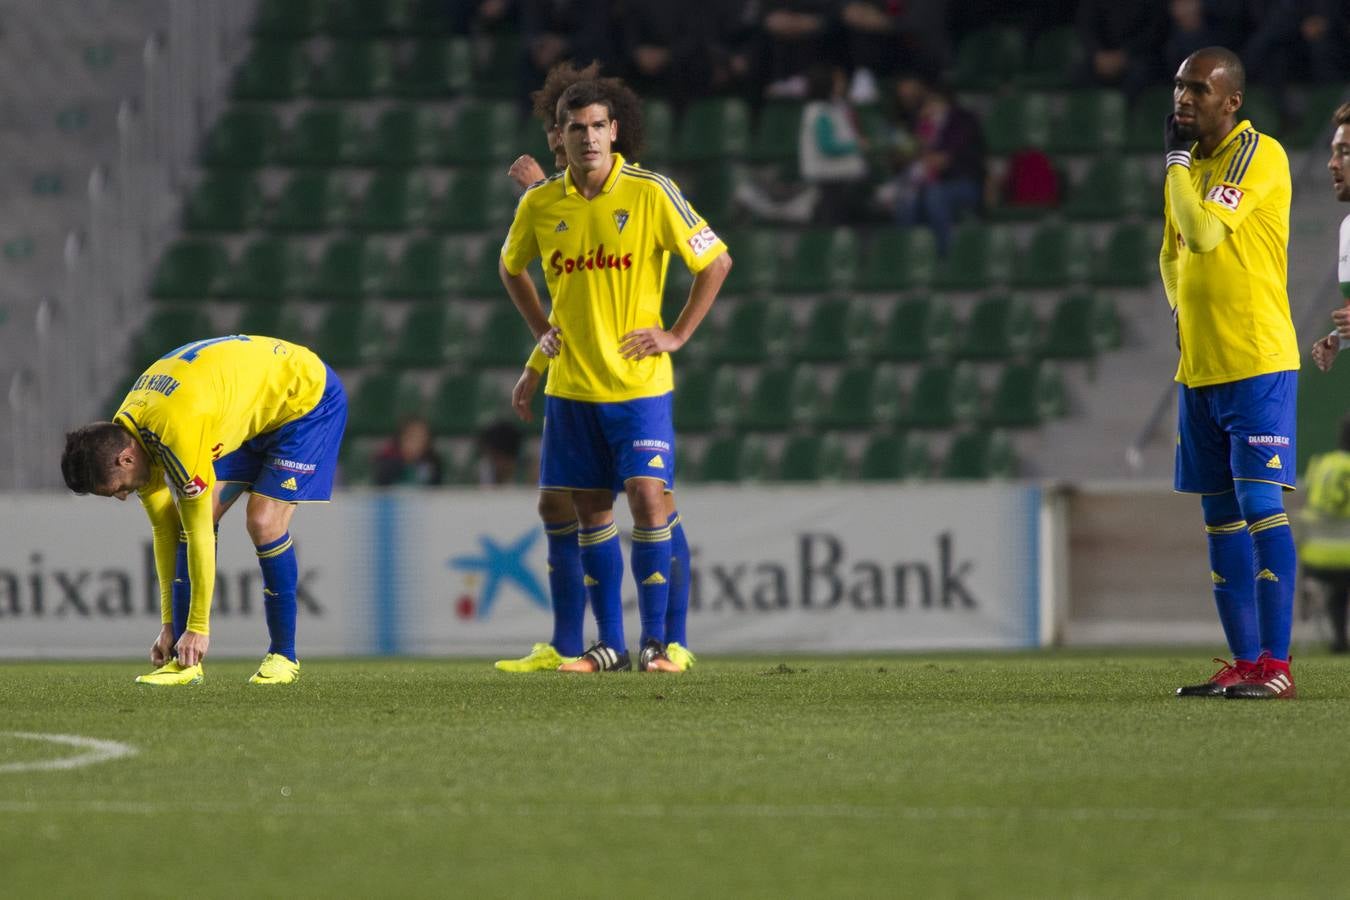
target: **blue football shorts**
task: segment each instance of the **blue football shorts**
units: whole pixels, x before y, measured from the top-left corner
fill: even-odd
[[[1178,387],[1178,438],[1175,460],[1174,488],[1177,492],[1215,494],[1232,490],[1234,480],[1260,481],[1295,488],[1297,371],[1285,371],[1199,388]]]
[[[547,396],[540,461],[540,488],[559,490],[604,490],[621,491],[628,480],[637,477],[655,478],[663,482],[667,491],[673,490],[675,479],[675,442],[672,412],[672,393],[659,396],[611,403],[594,403]]]

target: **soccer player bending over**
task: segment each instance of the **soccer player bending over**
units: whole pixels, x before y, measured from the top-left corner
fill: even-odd
[[[61,462],[64,481],[73,492],[122,499],[136,492],[150,520],[163,626],[150,651],[155,670],[135,680],[146,685],[200,684],[209,644],[209,616],[215,583],[217,522],[242,493],[249,491],[245,527],[256,549],[263,579],[265,616],[272,643],[250,684],[285,684],[298,680],[300,668],[295,649],[298,567],[288,526],[297,503],[329,501],[347,412],[347,397],[337,374],[308,349],[273,337],[234,335],[191,342],[168,353],[139,376],[111,422],[95,422],[68,433]]]
[[[631,668],[623,630],[621,588],[623,562],[612,512],[615,485],[624,485],[634,522],[631,564],[637,585],[642,634],[638,668],[643,671],[680,671],[666,653],[665,630],[672,550],[664,493],[674,487],[674,436],[671,418],[673,378],[670,356],[688,341],[712,305],[732,263],[725,246],[667,178],[629,164],[611,148],[623,124],[615,119],[612,90],[602,82],[588,79],[569,86],[558,100],[556,116],[567,161],[567,169],[525,191],[502,249],[499,270],[505,287],[545,353],[551,356],[540,472],[540,489],[570,492],[579,522],[578,547],[601,638],[580,659],[562,666],[563,671],[593,672]],[[659,325],[663,278],[669,254],[677,253],[695,276],[687,302],[669,331]],[[540,257],[553,304],[551,323],[524,268]]]
[[[1245,87],[1245,71],[1237,56],[1223,47],[1195,51],[1180,66],[1174,80],[1174,112],[1165,119],[1165,227],[1159,261],[1162,279],[1178,332],[1178,433],[1174,486],[1177,491],[1201,495],[1216,606],[1233,658],[1205,683],[1178,688],[1177,695],[1242,699],[1294,698],[1296,692],[1288,664],[1297,556],[1281,493],[1294,488],[1296,379],[1300,361],[1286,290],[1291,186],[1288,158],[1279,142],[1237,118]]]

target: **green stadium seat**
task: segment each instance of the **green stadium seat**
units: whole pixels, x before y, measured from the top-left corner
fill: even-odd
[[[879,337],[873,348],[873,353],[880,358],[897,361],[915,361],[947,355],[955,345],[955,319],[949,305],[941,301],[935,302],[927,296],[915,296],[896,301],[884,316]]]
[[[856,280],[858,267],[858,250],[855,230],[850,227],[808,229],[801,233],[794,244],[780,244],[780,257],[777,269],[776,289],[779,293],[804,294],[829,292],[847,293]]]
[[[378,370],[365,372],[354,390],[348,388],[351,398],[347,428],[348,438],[373,437],[386,437],[392,435],[401,419],[409,416],[425,414],[426,403],[417,380],[400,372],[391,370]]]
[[[1082,48],[1076,31],[1073,27],[1066,26],[1044,31],[1034,41],[1026,66],[1016,79],[1023,89],[1053,89],[1070,87],[1082,55]]]
[[[1081,154],[1117,151],[1124,146],[1127,120],[1124,96],[1120,91],[1101,89],[1084,89],[1070,92],[1066,97],[1063,107],[1051,125],[1049,150],[1053,153]],[[1154,127],[1155,135],[1160,134],[1161,122],[1160,118]]]
[[[842,370],[818,419],[818,423],[826,427],[844,429],[861,429],[894,421],[900,413],[902,394],[898,374],[894,368],[886,365],[878,366],[868,363],[856,363]]]
[[[266,224],[271,230],[302,233],[323,231],[336,224],[345,206],[345,197],[339,180],[325,171],[298,171],[286,182]]]
[[[875,233],[865,249],[855,286],[857,290],[868,292],[891,292],[926,286],[931,282],[935,267],[936,251],[932,232],[925,228],[908,229],[886,228]]]
[[[809,425],[814,421],[820,406],[819,374],[809,366],[804,365],[794,368],[772,365],[761,368],[747,401],[740,423],[742,427],[752,430],[782,430],[801,425]]]
[[[778,245],[781,240],[781,234],[773,229],[762,228],[746,230],[729,230],[719,233],[727,245],[734,262],[733,266],[718,296],[730,296],[766,293],[773,287],[778,256]]]
[[[312,277],[304,287],[304,293],[312,298],[330,300],[358,300],[377,291],[387,266],[387,259],[382,243],[357,237],[342,236],[332,239],[326,244],[320,255]]]
[[[441,139],[435,153],[437,161],[450,165],[487,164],[500,168],[509,160],[519,155],[520,149],[517,144],[521,116],[516,105],[508,101],[465,100],[460,106],[448,128],[441,133]],[[546,159],[540,162],[546,169],[550,168]],[[496,178],[504,178],[499,171]]]
[[[1108,298],[1087,294],[1073,294],[1062,298],[1055,307],[1047,327],[1045,337],[1040,348],[1040,356],[1056,359],[1090,359],[1100,352],[1120,346],[1120,324],[1114,305]]]
[[[1306,86],[1304,96],[1303,113],[1288,146],[1300,148],[1307,148],[1319,153],[1325,151],[1329,145],[1333,131],[1332,112],[1350,98],[1350,91],[1342,84],[1328,84],[1317,86]]]
[[[232,82],[231,95],[234,100],[282,102],[293,99],[303,90],[306,78],[306,63],[300,43],[271,39],[256,41],[249,56],[236,71]]]
[[[1009,279],[1014,249],[1007,226],[987,225],[976,222],[968,222],[958,227],[953,237],[949,254],[939,264],[932,281],[932,287],[943,290],[981,290]]]
[[[983,124],[984,131],[990,153],[998,155],[1009,155],[1025,148],[1045,148],[1049,143],[1051,120],[1051,106],[1048,94],[1032,92],[1020,92],[1005,96],[1000,96],[991,106]]]
[[[1239,122],[1245,119],[1250,121],[1256,130],[1266,134],[1283,135],[1284,131],[1277,99],[1269,89],[1260,85],[1249,85],[1244,94],[1243,105],[1238,111],[1237,118]],[[1325,109],[1322,114],[1328,118],[1334,106]]]
[[[253,175],[233,172],[215,172],[207,175],[196,188],[188,200],[184,214],[185,227],[189,231],[221,232],[246,230],[256,222],[262,207],[262,196],[258,181]]]
[[[768,472],[768,455],[763,440],[757,436],[738,433],[717,438],[711,441],[705,449],[698,465],[692,468],[690,480],[710,482],[750,482],[763,480]]]
[[[954,438],[940,467],[940,477],[948,479],[973,480],[1015,477],[1017,470],[1016,457],[1010,441],[1002,431],[974,430],[959,434]]]
[[[175,349],[193,341],[215,336],[216,330],[212,324],[209,316],[202,306],[167,306],[154,309],[133,345],[131,362],[136,372],[141,372],[153,362]]]
[[[640,159],[627,161],[651,168],[658,168],[668,160],[674,144],[675,136],[675,117],[670,103],[664,100],[644,98],[642,107],[643,127],[645,135],[645,146]]]
[[[734,214],[733,194],[736,186],[743,177],[736,166],[720,164],[706,164],[698,167],[692,178],[675,186],[700,216],[713,225],[730,220]]]
[[[799,359],[820,362],[837,362],[868,355],[876,334],[876,323],[867,304],[837,299],[818,302],[813,306],[806,325],[797,342],[794,355]]]
[[[481,34],[475,37],[473,65],[473,90],[476,95],[518,100],[536,86],[525,87],[520,83],[523,70],[522,61],[525,53],[520,36],[514,33]]]
[[[506,292],[499,275],[500,245],[489,241],[481,245],[476,256],[469,262],[466,277],[462,284],[462,290],[468,297],[501,301],[506,299]],[[531,267],[537,264],[532,262]]]
[[[1012,358],[1026,354],[1033,346],[1037,337],[1038,322],[1030,303],[1023,297],[998,293],[981,298],[972,310],[955,353],[959,358],[977,360],[995,360]]]
[[[506,300],[503,288],[501,301],[492,306],[471,352],[472,360],[480,366],[493,366],[512,367],[519,371],[534,348],[535,343],[529,329],[513,304]]]
[[[462,435],[471,434],[496,419],[510,414],[510,387],[515,376],[503,376],[497,372],[452,372],[443,377],[434,391],[429,418],[435,433],[443,435]]]
[[[1166,116],[1173,111],[1173,92],[1170,83],[1155,85],[1145,89],[1134,99],[1127,115],[1128,128],[1123,147],[1128,153],[1156,154],[1160,146],[1162,125]]]
[[[741,398],[735,372],[728,367],[681,367],[676,373],[676,389],[674,393],[674,422],[678,433],[701,433],[732,424],[736,420]]]
[[[929,477],[932,470],[932,463],[926,441],[912,433],[899,433],[883,432],[872,435],[865,446],[859,461],[858,476],[860,480],[869,481],[920,479]]]
[[[539,119],[532,115],[519,119],[519,131],[514,143],[520,153],[527,154],[534,158],[547,174],[552,173],[554,155],[548,146],[547,134]]]
[[[277,301],[296,292],[296,282],[304,277],[308,268],[301,250],[283,239],[266,237],[255,239],[245,247],[238,262],[227,269],[219,280],[216,295],[220,297]]]
[[[463,169],[452,172],[446,187],[441,195],[432,199],[426,217],[426,224],[437,231],[450,232],[500,230],[500,237],[504,238],[507,227],[511,221],[518,201],[516,188],[499,167],[479,169]]]
[[[957,49],[954,69],[950,76],[950,85],[959,90],[993,90],[1004,86],[1023,68],[1024,40],[1021,30],[1005,26],[990,26],[971,33],[962,40]]]
[[[758,163],[777,163],[795,166],[797,162],[803,105],[800,101],[770,100],[760,110],[747,156],[750,161]]]
[[[224,247],[215,241],[195,239],[177,241],[162,257],[149,291],[150,295],[157,299],[192,299],[203,298],[212,292],[212,287],[216,281],[229,267],[228,255]]]
[[[398,33],[411,23],[405,19],[405,4],[398,0],[326,0],[321,6],[321,26],[326,33],[340,37],[367,38]]]
[[[281,129],[276,115],[268,109],[248,108],[233,108],[224,113],[217,121],[206,138],[201,160],[205,166],[219,168],[251,168],[265,165],[272,159],[280,139]]]
[[[1010,427],[1035,427],[1052,418],[1063,415],[1066,409],[1063,380],[1058,368],[1049,363],[1011,363],[1002,370],[992,394],[984,419],[988,424]]]
[[[313,350],[332,367],[341,369],[367,365],[379,359],[384,350],[385,330],[379,310],[373,305],[354,304],[329,307],[322,318],[314,338]]]
[[[917,375],[909,394],[909,401],[897,422],[903,426],[923,428],[946,428],[973,420],[978,414],[982,398],[977,376],[968,365],[933,362],[924,365]]]
[[[1045,223],[1037,229],[1026,252],[1018,255],[1014,261],[1011,285],[1021,288],[1055,288],[1088,281],[1093,252],[1090,232],[1085,229],[1072,227],[1058,223]]]
[[[395,365],[416,367],[437,366],[455,362],[467,355],[471,344],[471,332],[464,316],[457,306],[443,301],[415,305],[406,316],[388,360]]]
[[[795,333],[790,311],[779,303],[753,298],[743,298],[735,303],[718,335],[711,356],[715,361],[725,363],[760,363],[770,359],[782,358]]]
[[[1160,231],[1146,232],[1143,226],[1131,223],[1117,225],[1110,235],[1103,252],[1096,255],[1092,278],[1094,284],[1113,287],[1145,287],[1155,282],[1158,276],[1157,259],[1161,238]]]
[[[366,99],[376,97],[388,91],[392,78],[392,61],[389,47],[378,42],[357,40],[340,40],[333,44],[327,57],[309,73],[307,88],[309,96],[321,99]]]
[[[405,61],[396,67],[393,78],[393,92],[400,97],[424,99],[436,99],[460,93],[466,90],[472,80],[472,53],[468,38],[455,37],[448,39],[421,39],[413,44]]]
[[[1107,156],[1095,160],[1081,177],[1075,180],[1068,199],[1061,208],[1069,219],[1102,221],[1119,219],[1131,215],[1150,213],[1160,214],[1162,209],[1162,190],[1160,178],[1153,177],[1152,171],[1161,171],[1154,161]]]
[[[348,223],[352,229],[367,232],[395,232],[419,225],[426,212],[429,196],[426,181],[418,171],[389,170],[376,173],[361,196],[353,205]]]
[[[354,113],[344,106],[319,106],[309,108],[300,113],[276,154],[278,161],[289,166],[312,166],[331,167],[356,162],[364,150],[364,132]]]
[[[691,288],[693,277],[685,266],[673,262],[668,268],[663,295],[661,314],[663,325],[667,328],[673,325],[687,301]],[[697,338],[680,351],[681,356],[696,344],[705,345],[709,343],[715,330],[713,316],[707,316],[700,325]]]
[[[305,345],[309,345],[310,339],[303,318],[293,305],[280,303],[269,300],[249,302],[244,306],[236,323],[235,330],[239,333],[274,337]]]
[[[440,133],[440,125],[432,111],[418,106],[402,105],[389,108],[382,112],[368,136],[368,143],[360,153],[359,162],[367,165],[397,167],[415,166],[434,157]]]
[[[843,477],[848,463],[845,447],[837,435],[827,434],[808,434],[791,436],[784,445],[777,472],[779,480],[789,482],[837,481]]]
[[[462,242],[434,237],[410,238],[393,267],[391,275],[382,289],[389,296],[399,298],[442,299],[460,292],[467,266]]]
[[[675,151],[672,158],[681,163],[723,162],[745,158],[750,146],[750,116],[747,104],[739,98],[702,98],[691,102],[681,120],[675,142]]]
[[[317,31],[317,20],[315,14],[315,0],[261,0],[254,14],[252,33],[261,38],[289,38],[294,39],[305,38]]]

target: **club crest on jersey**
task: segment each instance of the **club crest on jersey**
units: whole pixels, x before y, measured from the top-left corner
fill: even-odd
[[[201,476],[194,476],[191,480],[187,481],[183,486],[181,490],[182,495],[187,498],[194,498],[206,491],[207,487]]]
[[[629,219],[630,215],[629,211],[625,209],[619,209],[614,211],[613,216],[618,231],[622,233]]]

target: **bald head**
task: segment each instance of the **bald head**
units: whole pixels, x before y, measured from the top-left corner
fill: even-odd
[[[1196,51],[1187,58],[1186,62],[1205,63],[1209,66],[1216,80],[1223,79],[1228,93],[1245,92],[1245,67],[1237,54],[1227,48],[1219,46],[1211,46]]]

